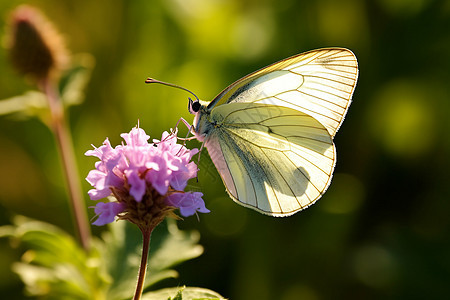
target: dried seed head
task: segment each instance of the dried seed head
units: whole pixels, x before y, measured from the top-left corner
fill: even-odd
[[[61,36],[39,10],[28,5],[21,5],[12,12],[7,30],[6,46],[9,50],[11,59],[13,64],[20,73],[27,75],[38,81],[52,77],[57,77],[62,69],[67,65],[69,59],[63,38]]]

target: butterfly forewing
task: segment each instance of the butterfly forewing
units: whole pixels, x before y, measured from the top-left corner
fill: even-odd
[[[355,86],[358,74],[357,61],[355,56],[350,50],[339,48],[328,48],[311,51],[288,58],[253,73],[235,82],[217,96],[208,106],[209,110],[226,103],[242,102],[251,103],[261,103],[287,107],[303,112],[315,118],[328,130],[329,134],[333,137],[340,126],[348,109]]]
[[[335,164],[335,151],[332,139],[325,127],[313,117],[294,109],[272,105],[253,103],[230,103],[215,108],[211,114],[211,120],[216,126],[205,141],[205,145],[226,186],[228,193],[236,202],[266,214],[277,216],[288,216],[314,203],[325,191],[329,184]]]

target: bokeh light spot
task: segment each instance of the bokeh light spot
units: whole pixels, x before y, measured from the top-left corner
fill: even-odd
[[[403,80],[392,82],[383,88],[375,97],[373,102],[373,106],[370,110],[370,122],[371,132],[384,148],[393,155],[409,158],[415,158],[421,155],[428,153],[434,143],[436,136],[437,126],[436,122],[437,116],[432,103],[432,93],[427,93],[427,87],[416,82]]]
[[[234,28],[232,36],[232,43],[235,53],[240,57],[247,59],[256,57],[264,52],[270,44],[274,31],[274,26],[275,26],[273,18],[269,13],[261,10],[259,13],[253,13],[237,19]]]
[[[366,285],[375,288],[385,287],[392,284],[395,279],[397,271],[392,255],[385,249],[377,245],[368,245],[360,248],[356,253],[354,259],[354,268],[357,278]]]

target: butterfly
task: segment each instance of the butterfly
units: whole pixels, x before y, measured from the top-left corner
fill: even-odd
[[[349,50],[342,48],[324,48],[303,53],[284,59],[243,77],[226,88],[210,102],[189,99],[189,112],[194,115],[192,130],[194,135],[206,148],[223,182],[230,197],[237,203],[267,215],[278,217],[291,215],[308,207],[317,201],[325,192],[330,184],[336,161],[336,151],[333,138],[341,125],[348,110],[358,77],[358,68],[356,56]]]

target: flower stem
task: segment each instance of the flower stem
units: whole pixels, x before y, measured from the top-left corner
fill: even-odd
[[[150,243],[150,239],[152,231],[152,229],[141,229],[141,230],[143,237],[143,243],[141,259],[137,284],[135,294],[133,300],[137,300],[141,299],[142,292],[144,287],[144,281],[146,276],[146,272],[148,259],[148,255]]]
[[[71,136],[69,131],[65,122],[63,105],[56,87],[53,82],[48,78],[42,82],[41,87],[48,99],[51,116],[51,122],[50,126],[54,133],[57,145],[62,162],[63,170],[70,198],[71,210],[73,214],[75,230],[78,238],[82,246],[85,250],[89,249],[90,236],[91,236],[87,214],[85,209],[85,205],[80,182],[78,172]]]

